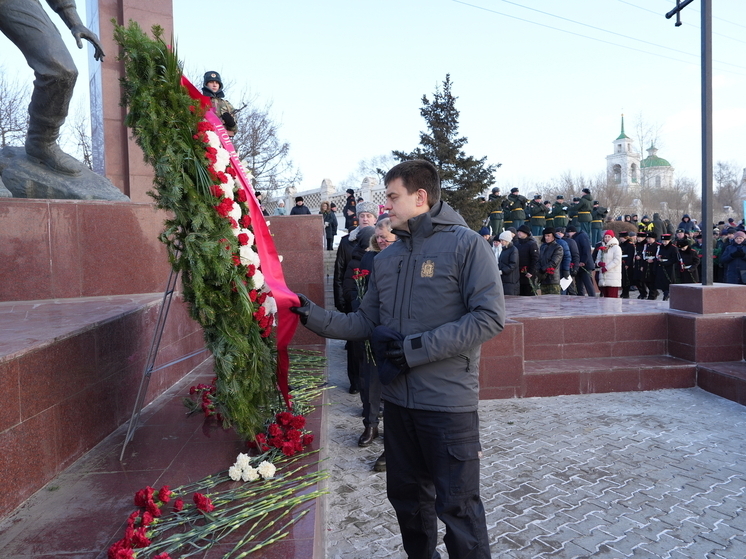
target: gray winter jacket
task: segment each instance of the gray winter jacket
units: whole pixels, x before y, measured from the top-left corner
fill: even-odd
[[[394,230],[400,240],[376,256],[367,291],[359,309],[347,315],[313,305],[306,326],[321,336],[352,340],[367,340],[377,324],[384,325],[403,334],[406,359],[411,370],[383,388],[383,400],[408,408],[453,412],[476,411],[479,396],[478,370],[481,344],[501,332],[505,321],[504,297],[496,262],[488,244],[475,232],[469,229],[461,217],[447,204],[439,202],[428,212],[408,221],[410,232]]]

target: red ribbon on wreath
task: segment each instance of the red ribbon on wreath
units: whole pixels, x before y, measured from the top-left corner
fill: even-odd
[[[289,393],[289,362],[288,347],[297,327],[299,318],[289,310],[291,306],[299,306],[300,302],[296,294],[287,287],[282,268],[272,237],[251,183],[247,176],[222,122],[210,107],[211,103],[207,97],[201,94],[189,80],[182,76],[182,84],[192,98],[199,101],[203,107],[208,108],[205,114],[205,119],[213,125],[224,149],[229,152],[231,164],[237,173],[237,179],[241,188],[245,191],[249,208],[262,270],[266,282],[269,286],[277,304],[277,379],[278,387],[289,409],[292,405]]]

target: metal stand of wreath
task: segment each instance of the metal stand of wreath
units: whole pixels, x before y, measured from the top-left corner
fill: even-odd
[[[139,422],[140,416],[152,373],[156,372],[195,356],[205,351],[206,348],[199,349],[171,362],[155,367],[155,363],[163,333],[179,274],[172,269],[169,276],[166,289],[164,293],[147,360],[144,369],[142,378],[120,457],[122,462],[127,445],[133,438]]]

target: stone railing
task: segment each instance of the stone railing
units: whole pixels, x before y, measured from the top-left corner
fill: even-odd
[[[343,228],[344,222],[342,211],[346,203],[347,193],[343,191],[339,192],[329,179],[324,179],[319,189],[300,191],[293,189],[287,189],[284,196],[278,196],[269,200],[265,200],[263,205],[270,215],[274,215],[275,210],[281,200],[285,202],[285,208],[288,214],[295,205],[295,198],[301,195],[304,199],[304,205],[314,214],[318,213],[322,202],[326,201],[337,204],[337,216],[340,223],[340,228]],[[355,198],[362,198],[366,201],[371,201],[381,206],[385,205],[385,188],[376,177],[366,177],[362,182],[360,188],[355,190]]]

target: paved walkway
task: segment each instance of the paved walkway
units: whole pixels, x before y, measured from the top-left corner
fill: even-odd
[[[482,489],[493,556],[508,559],[598,557],[744,559],[746,548],[746,407],[696,389],[485,401],[480,406],[482,447]],[[338,387],[327,392],[333,404],[328,409],[330,489],[327,525],[327,558],[344,559],[405,558],[394,513],[385,496],[385,474],[373,472],[370,467],[383,448],[382,441],[361,449],[355,444],[362,430],[359,396],[347,394],[344,341],[328,341],[330,381]],[[438,548],[444,558],[448,556],[442,543]]]

